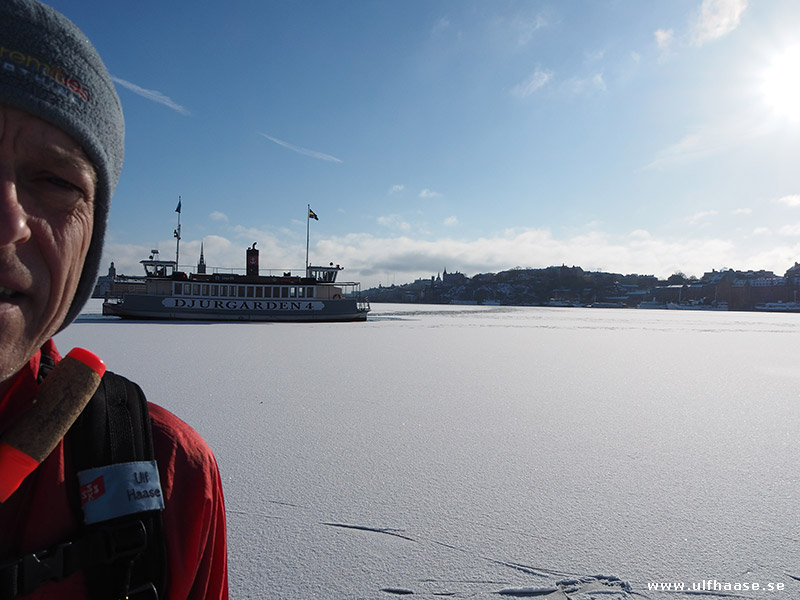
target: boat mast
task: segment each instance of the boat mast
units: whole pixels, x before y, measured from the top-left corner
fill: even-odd
[[[309,250],[310,228],[310,219],[319,220],[317,215],[310,209],[310,203],[307,207],[307,233],[306,256],[306,276],[310,278],[309,270],[310,266],[309,259]]]
[[[178,271],[179,269],[179,247],[181,236],[181,227],[180,223],[181,207],[181,197],[179,194],[179,201],[175,211],[178,213],[178,222],[177,229],[174,230],[174,236],[176,239],[176,261],[175,270]]]
[[[306,254],[306,258],[305,262],[306,266],[306,277],[308,277],[309,261],[309,250],[310,228],[310,224],[311,216],[310,218],[311,213],[310,204],[307,204],[307,235]]]

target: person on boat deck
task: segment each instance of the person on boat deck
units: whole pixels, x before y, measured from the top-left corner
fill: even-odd
[[[1,0],[0,5],[0,321],[0,436],[30,409],[40,387],[37,380],[42,362],[61,360],[52,338],[76,318],[92,291],[99,267],[111,198],[122,169],[124,125],[120,102],[108,71],[84,34],[62,14],[34,0]],[[222,486],[215,458],[207,445],[193,429],[166,410],[150,404],[153,440],[164,501],[163,524],[166,547],[166,598],[174,599],[228,598],[226,531]],[[81,570],[60,581],[47,581],[32,592],[4,589],[17,583],[3,580],[3,567],[25,555],[54,548],[80,534],[82,525],[74,510],[70,447],[62,441],[0,506],[0,596],[67,599],[87,597],[87,577]]]

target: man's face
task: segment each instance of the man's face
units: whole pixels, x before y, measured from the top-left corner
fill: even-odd
[[[21,111],[0,104],[0,385],[25,365],[40,346],[58,330],[69,308],[78,284],[92,236],[96,177],[94,169],[80,147],[70,136],[48,123]]]

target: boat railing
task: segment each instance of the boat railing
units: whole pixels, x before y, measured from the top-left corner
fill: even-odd
[[[246,275],[246,268],[228,267],[208,267],[208,274]],[[287,273],[302,273],[302,268],[294,269],[264,268],[266,269],[259,269],[259,276],[286,276]],[[183,265],[184,271],[187,273],[192,273],[195,265]]]
[[[371,308],[368,299],[361,296],[361,286],[360,282],[338,282],[334,284],[318,282],[317,286],[328,286],[335,287],[342,290],[342,297],[355,299],[358,312],[370,312]]]
[[[361,286],[360,282],[345,282],[327,283],[317,282],[316,286],[325,287],[334,287],[342,290],[341,292],[344,297],[349,297],[359,299],[361,294]]]

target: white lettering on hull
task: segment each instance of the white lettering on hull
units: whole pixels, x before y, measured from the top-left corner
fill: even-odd
[[[282,301],[217,299],[175,298],[171,297],[163,300],[162,305],[167,308],[175,309],[198,310],[245,311],[255,312],[284,311],[319,311],[324,309],[324,303],[311,301]]]

